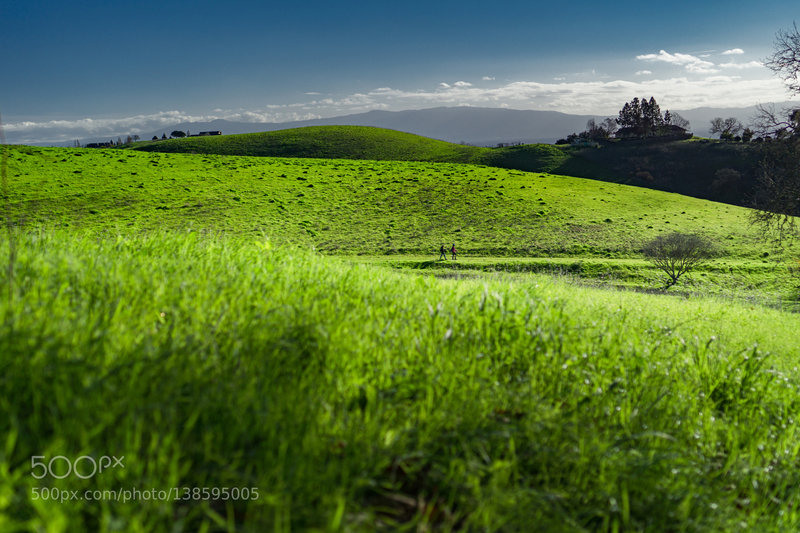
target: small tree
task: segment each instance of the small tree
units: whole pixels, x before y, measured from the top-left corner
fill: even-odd
[[[171,132],[171,136],[177,138],[182,138],[186,136],[186,133],[180,130],[175,130]]]
[[[690,122],[679,114],[675,112],[670,112],[670,119],[668,123],[672,125],[677,126],[683,129],[688,131],[690,127]]]
[[[601,127],[606,130],[609,137],[614,134],[618,128],[618,126],[615,119],[611,118],[606,118],[601,122]]]
[[[717,117],[711,120],[710,134],[718,133],[720,135],[720,139],[731,140],[743,130],[743,125],[736,118],[732,117],[724,119]]]
[[[675,284],[682,275],[713,256],[713,247],[710,241],[699,235],[674,232],[667,235],[661,235],[645,244],[643,250],[644,256],[670,277],[665,287],[668,288]]]

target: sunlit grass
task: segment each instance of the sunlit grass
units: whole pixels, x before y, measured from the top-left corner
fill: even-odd
[[[800,522],[800,443],[795,422],[799,404],[797,315],[710,299],[684,299],[575,287],[543,275],[521,274],[513,279],[446,280],[328,258],[297,248],[275,247],[263,238],[165,231],[125,235],[42,230],[19,234],[12,308],[3,294],[0,359],[0,528],[60,531],[275,530],[394,530],[401,526],[475,530],[660,531],[796,530]],[[31,488],[48,486],[72,490],[187,486],[260,488],[259,500],[114,503],[31,501]],[[35,480],[31,475],[31,456],[125,455],[126,467],[91,479]]]

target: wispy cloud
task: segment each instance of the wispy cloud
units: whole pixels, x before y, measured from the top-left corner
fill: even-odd
[[[734,48],[732,49],[726,50],[721,53],[721,55],[739,55],[744,54],[744,50],[740,48]]]
[[[693,55],[678,53],[670,53],[664,50],[660,50],[658,54],[644,54],[635,56],[637,60],[652,62],[664,62],[670,64],[684,67],[689,72],[703,74],[715,73],[719,71],[715,67],[714,63],[705,60]]]
[[[744,69],[763,67],[764,66],[761,62],[755,61],[751,61],[744,63],[723,63],[718,65],[722,68],[735,69],[741,70]]]
[[[647,75],[652,75],[653,73],[652,71],[648,70],[641,70],[634,73],[638,76]]]
[[[495,79],[495,77],[491,76],[483,76],[482,79],[484,81],[494,81]]]

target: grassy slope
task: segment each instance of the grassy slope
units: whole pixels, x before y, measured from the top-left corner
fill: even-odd
[[[273,249],[262,239],[207,236],[164,230],[133,236],[57,231],[32,232],[19,237],[13,294],[0,297],[0,436],[0,528],[59,531],[302,530],[394,531],[400,528],[529,531],[532,523],[542,531],[791,531],[800,527],[800,438],[796,423],[799,400],[797,315],[702,299],[689,301],[578,288],[536,276],[515,282],[438,280],[322,258],[301,250]],[[260,499],[114,502],[32,500],[32,489],[84,490],[168,489],[172,487],[256,487]],[[126,456],[125,470],[111,470],[90,479],[36,480],[31,475],[31,456],[106,455]],[[0,245],[0,263],[9,261],[5,239]]]
[[[171,153],[195,153],[225,155],[330,158],[451,162],[468,162],[486,149],[460,145],[387,129],[356,126],[318,126],[283,130],[261,133],[187,138],[158,141],[144,141],[131,145],[135,150]]]
[[[738,297],[763,299],[796,298],[797,286],[784,265],[776,265],[768,255],[774,253],[749,224],[746,209],[660,192],[590,180],[456,164],[207,156],[111,150],[46,149],[21,147],[12,150],[10,162],[12,212],[26,222],[47,221],[94,229],[136,228],[141,231],[171,225],[237,233],[267,234],[278,242],[303,243],[332,254],[434,254],[441,244],[457,243],[463,259],[476,256],[573,257],[563,271],[616,284],[657,287],[662,277],[640,260],[633,266],[618,261],[637,256],[642,241],[665,231],[701,232],[722,247],[723,257],[693,279],[694,291],[735,292]],[[520,268],[498,260],[491,266],[466,260],[459,267],[515,271]],[[522,270],[562,271],[562,266],[535,265]],[[605,258],[605,263],[588,264],[588,258]],[[421,259],[416,266],[438,266]]]
[[[657,142],[647,141],[631,141],[611,143],[599,148],[558,147],[544,144],[515,146],[495,149],[464,146],[385,129],[357,126],[325,126],[301,128],[254,134],[139,142],[130,146],[137,150],[164,152],[260,156],[328,158],[475,163],[501,168],[575,176],[629,184],[741,205],[749,205],[761,156],[758,145],[702,140]],[[726,170],[722,180],[717,173]]]
[[[324,251],[342,253],[432,253],[444,242],[457,242],[464,253],[476,255],[586,255],[627,256],[636,251],[643,240],[671,230],[702,232],[724,247],[727,256],[757,258],[768,250],[749,223],[746,209],[651,190],[554,175],[529,173],[470,165],[393,162],[148,154],[133,151],[62,149],[12,148],[9,163],[12,210],[20,219],[62,222],[91,228],[130,224],[146,229],[165,225],[185,224],[234,232],[266,233],[289,241],[309,243]]]

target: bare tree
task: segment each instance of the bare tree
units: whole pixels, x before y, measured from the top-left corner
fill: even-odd
[[[758,184],[753,204],[756,210],[752,216],[755,222],[759,224],[766,234],[775,235],[779,244],[788,237],[800,235],[800,228],[797,217],[800,216],[800,139],[793,136],[778,142],[764,144],[764,155],[759,169]]]
[[[606,130],[609,136],[613,135],[618,128],[618,126],[615,119],[611,118],[605,118],[601,123],[601,127]]]
[[[675,112],[670,112],[670,124],[677,126],[683,129],[688,131],[690,127],[690,122],[679,114]]]
[[[796,23],[793,24],[792,28],[787,30],[781,30],[776,34],[773,54],[764,61],[764,65],[777,74],[786,84],[790,92],[800,94],[800,35]]]
[[[738,119],[732,117],[724,119],[717,117],[711,120],[711,126],[710,131],[712,134],[717,133],[720,135],[720,139],[733,139],[737,134],[743,130],[743,126]]]
[[[800,216],[800,109],[784,109],[777,112],[773,106],[759,106],[758,115],[755,120],[755,131],[763,137],[771,137],[778,142],[764,143],[759,179],[754,201],[754,221],[760,225],[766,234],[776,235],[779,245],[786,237],[800,237],[800,228],[796,217]],[[800,94],[800,32],[794,23],[791,29],[779,31],[776,35],[773,54],[764,61],[765,65],[784,81],[792,94]]]
[[[800,133],[800,110],[796,109],[786,108],[776,110],[773,104],[766,105],[760,104],[757,108],[756,116],[753,119],[753,125],[755,133],[762,138],[781,139]]]
[[[676,232],[666,235],[661,235],[645,244],[643,248],[643,254],[662,271],[667,274],[669,279],[665,288],[669,288],[676,283],[681,276],[696,266],[714,256],[714,249],[710,241],[699,235],[693,234],[685,234]]]

